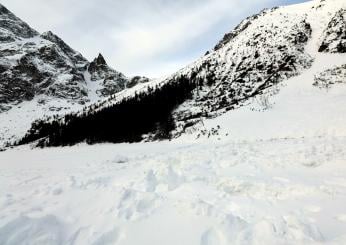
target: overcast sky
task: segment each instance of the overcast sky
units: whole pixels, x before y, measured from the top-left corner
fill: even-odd
[[[168,74],[177,70],[202,55],[211,48],[222,38],[224,33],[228,32],[244,18],[257,12],[263,8],[300,2],[305,0],[170,0],[0,0],[4,5],[34,28],[40,32],[51,30],[63,39],[73,48],[80,52],[91,61],[100,51],[112,67],[128,75],[143,75],[154,77]]]

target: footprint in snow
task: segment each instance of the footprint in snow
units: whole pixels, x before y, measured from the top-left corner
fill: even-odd
[[[119,203],[117,207],[118,211],[118,217],[127,220],[136,220],[151,215],[156,209],[159,205],[160,201],[157,196],[153,193],[147,192],[140,192],[133,190],[129,189],[125,190]]]

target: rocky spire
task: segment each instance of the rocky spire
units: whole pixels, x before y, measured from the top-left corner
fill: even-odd
[[[91,74],[99,71],[108,68],[107,65],[107,64],[102,54],[100,52],[98,56],[98,57],[93,60],[90,64],[88,70]]]
[[[98,65],[107,65],[107,64],[104,58],[100,52],[97,58],[95,58],[94,62]]]

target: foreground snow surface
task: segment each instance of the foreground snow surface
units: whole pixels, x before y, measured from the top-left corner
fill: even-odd
[[[258,244],[346,244],[346,137],[312,137],[246,141],[184,143],[170,142],[111,145],[105,144],[90,146],[82,144],[73,147],[31,150],[27,145],[0,153],[0,244],[136,244],[164,245]]]

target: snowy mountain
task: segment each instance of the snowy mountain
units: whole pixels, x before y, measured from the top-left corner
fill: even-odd
[[[79,112],[69,114],[61,118],[49,118],[35,122],[21,144],[43,138],[42,145],[61,145],[78,143],[85,140],[90,143],[107,141],[112,142],[134,142],[144,140],[165,139],[193,133],[199,137],[205,135],[217,135],[221,125],[205,131],[205,123],[224,114],[233,115],[257,101],[267,110],[270,106],[270,98],[274,95],[281,94],[282,87],[290,85],[290,80],[309,74],[313,77],[308,89],[314,91],[314,84],[344,82],[345,46],[345,2],[340,0],[330,0],[328,1],[313,1],[305,4],[268,9],[246,19],[220,41],[210,52],[185,68],[166,78],[113,95],[108,99],[85,108]],[[339,66],[333,68],[333,64]],[[228,122],[223,127],[227,127]]]
[[[14,136],[18,137],[28,129],[32,121],[39,118],[43,115],[61,113],[72,110],[81,109],[83,105],[97,101],[126,88],[128,84],[132,87],[138,78],[129,78],[109,67],[101,54],[91,63],[80,54],[67,45],[63,40],[50,31],[40,34],[29,26],[0,4],[0,114],[1,122],[0,138],[7,140]],[[13,123],[9,120],[15,121],[18,113],[21,117],[21,123],[25,124],[24,130],[14,131]],[[148,82],[145,78],[142,82]],[[37,111],[32,114],[32,110]]]
[[[299,4],[266,10],[245,20],[204,56],[169,77],[149,82],[143,77],[135,77],[126,85],[127,89],[65,116],[48,116],[56,108],[70,104],[54,98],[41,105],[35,99],[21,103],[0,114],[0,130],[9,129],[7,135],[24,133],[34,115],[38,118],[48,117],[36,122],[21,143],[36,142],[0,151],[0,245],[36,244],[63,245],[107,244],[128,245],[243,245],[282,244],[346,245],[346,89],[345,17],[346,2],[342,0],[315,0]],[[98,98],[98,91],[106,87],[103,78],[108,69],[103,58],[99,56],[88,66],[88,71],[83,74],[91,96]],[[125,144],[85,144],[98,142],[147,141],[166,138],[170,140]],[[39,148],[32,145],[68,145],[83,142],[70,147]],[[119,73],[112,72],[113,76],[123,78]],[[113,91],[123,87],[119,82]],[[48,111],[40,107],[52,106]]]

